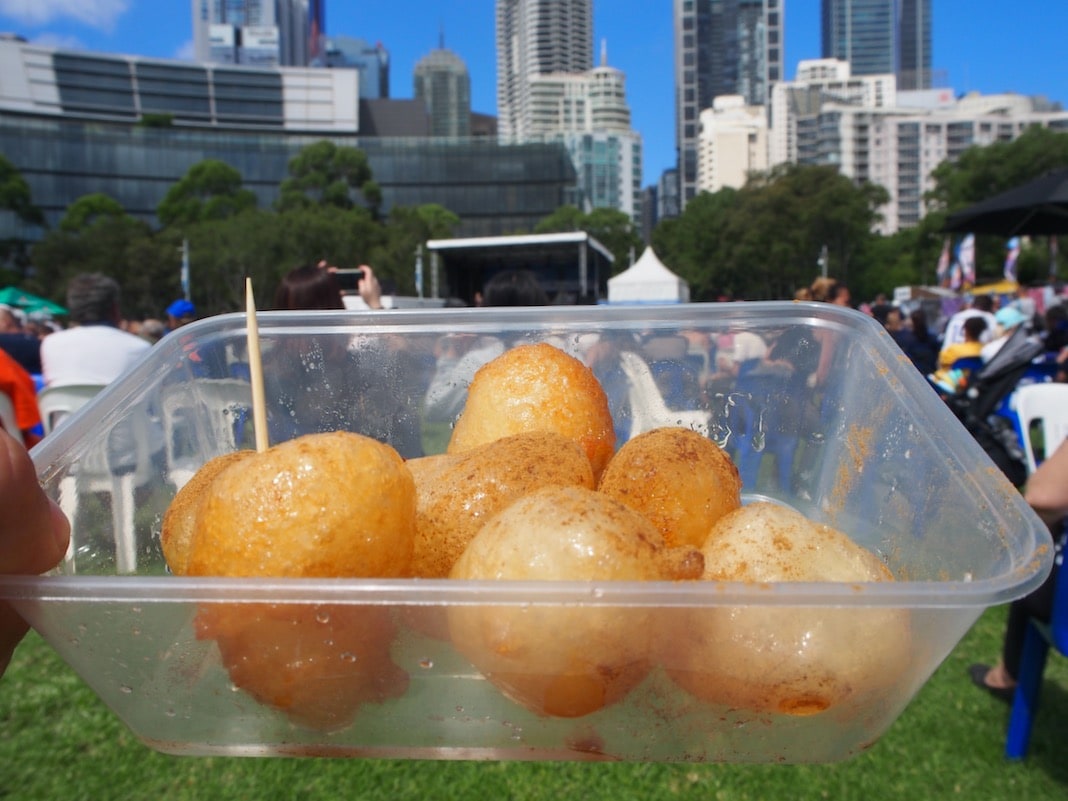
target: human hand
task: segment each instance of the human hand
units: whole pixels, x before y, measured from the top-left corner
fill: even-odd
[[[370,309],[382,309],[381,292],[380,284],[372,269],[369,265],[363,264],[358,267],[363,271],[363,275],[358,284],[358,291],[361,297]]]
[[[0,508],[18,512],[0,517],[0,574],[39,574],[52,568],[62,559],[68,547],[70,526],[62,512],[45,494],[38,483],[34,467],[24,446],[0,429]],[[7,603],[0,601],[0,675],[6,669],[15,647],[29,627]]]

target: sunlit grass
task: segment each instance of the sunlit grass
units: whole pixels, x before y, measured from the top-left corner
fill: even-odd
[[[984,615],[891,729],[869,752],[844,763],[828,765],[708,765],[456,762],[172,757],[148,750],[119,722],[40,638],[32,634],[18,650],[9,672],[0,682],[0,800],[76,799],[254,799],[288,801],[313,798],[402,799],[520,799],[624,801],[628,799],[823,799],[850,800],[995,799],[1062,800],[1068,796],[1068,762],[1062,758],[1068,737],[1068,660],[1051,654],[1043,700],[1027,761],[1008,764],[1002,755],[1008,706],[973,688],[965,672],[969,663],[997,658],[1005,611],[997,607]]]

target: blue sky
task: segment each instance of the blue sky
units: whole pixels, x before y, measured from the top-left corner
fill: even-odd
[[[1068,2],[1058,0],[933,0],[933,68],[944,76],[944,84],[957,91],[1004,92],[1045,95],[1068,106],[1068,70],[1064,41],[1068,28]],[[473,109],[485,113],[495,113],[494,0],[408,0],[392,3],[333,0],[327,2],[326,32],[382,42],[391,53],[391,95],[396,98],[411,98],[414,63],[439,45],[440,38],[465,61],[471,74]],[[166,58],[190,57],[192,3],[188,0],[0,0],[0,30],[18,33],[30,40],[54,46]],[[674,131],[672,0],[594,0],[597,59],[603,40],[607,43],[608,64],[625,71],[634,127],[644,136],[646,184],[675,162]],[[786,11],[786,75],[792,78],[799,60],[820,57],[819,0],[783,0]]]

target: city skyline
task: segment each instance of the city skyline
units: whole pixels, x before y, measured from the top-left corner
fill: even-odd
[[[1019,3],[1010,16],[996,0],[936,0],[932,10],[932,67],[938,84],[960,92],[972,90],[989,94],[1008,91],[1041,95],[1068,105],[1068,74],[1058,62],[1060,42],[1068,17],[1068,4]],[[391,97],[412,98],[414,65],[443,42],[464,61],[470,74],[472,111],[496,115],[496,64],[494,0],[458,0],[445,6],[414,0],[400,14],[382,5],[359,8],[347,3],[326,3],[326,30],[329,35],[346,35],[383,43],[391,57]],[[643,136],[645,158],[644,185],[655,183],[664,169],[676,166],[672,1],[615,0],[611,3],[594,1],[594,60],[598,59],[602,41],[607,41],[608,64],[624,72],[634,128]],[[34,3],[0,0],[0,28],[48,46],[165,58],[192,58],[192,22],[189,2],[158,3],[147,0],[38,0]],[[785,78],[793,79],[800,59],[820,58],[820,4],[815,0],[785,0]]]

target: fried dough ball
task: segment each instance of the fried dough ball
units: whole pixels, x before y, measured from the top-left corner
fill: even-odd
[[[502,692],[531,711],[547,716],[576,717],[588,714],[622,699],[650,670],[651,629],[648,610],[632,608],[532,604],[528,606],[455,606],[448,609],[449,627],[454,644]],[[599,581],[696,578],[702,564],[697,550],[667,550],[654,526],[631,509],[595,491],[576,487],[550,487],[527,494],[486,522],[453,567],[452,579]]]
[[[161,529],[161,547],[166,563],[174,575],[185,575],[187,566],[189,549],[195,527],[195,518],[206,489],[222,470],[254,453],[250,450],[242,450],[217,456],[204,464],[176,494],[163,515]]]
[[[892,687],[907,665],[910,637],[907,612],[898,609],[765,606],[711,608],[684,615],[679,630],[668,633],[662,653],[667,672],[682,688],[705,701],[737,708],[791,715],[813,715],[860,696]],[[863,583],[894,580],[887,567],[872,553],[833,528],[813,522],[796,511],[771,503],[754,503],[725,516],[715,525],[702,550],[705,560],[704,580],[770,582],[810,581]],[[677,645],[685,637],[686,648]]]
[[[448,453],[460,453],[508,435],[530,431],[554,431],[576,440],[582,445],[598,477],[603,470],[615,449],[615,434],[606,394],[592,371],[579,360],[552,345],[540,343],[511,348],[479,369],[470,385],[464,408],[456,423],[447,448]]]
[[[741,479],[737,468],[727,454],[706,436],[687,428],[665,427],[648,431],[626,442],[612,458],[600,479],[599,490],[643,514],[657,527],[668,545],[689,545],[700,548],[713,525],[723,516],[741,506]]]
[[[389,649],[397,631],[387,608],[333,604],[202,604],[194,623],[198,640],[215,640],[232,683],[260,702],[286,714],[296,724],[318,730],[337,730],[349,724],[363,703],[379,702],[405,694],[409,676],[391,660]]]
[[[408,461],[416,483],[416,533],[412,572],[416,576],[434,578],[447,577],[456,561],[480,528],[491,516],[518,498],[538,488],[549,486],[580,486],[593,490],[594,480],[591,464],[578,443],[559,433],[540,431],[507,436],[459,454]]]
[[[187,572],[191,575],[297,577],[396,577],[409,575],[414,537],[415,493],[412,474],[394,449],[369,437],[340,431],[303,436],[270,448],[221,471],[210,484],[196,517],[196,529],[190,546]]]
[[[307,435],[248,456],[221,469],[203,490],[188,554],[187,575],[287,577],[395,577],[409,574],[414,535],[415,491],[411,473],[394,449],[367,437],[346,432]],[[233,684],[259,701],[285,713],[296,724],[330,731],[350,723],[362,703],[401,695],[407,687],[407,674],[393,663],[389,652],[396,633],[389,610],[341,605],[201,603],[194,623],[199,639],[214,640]]]

